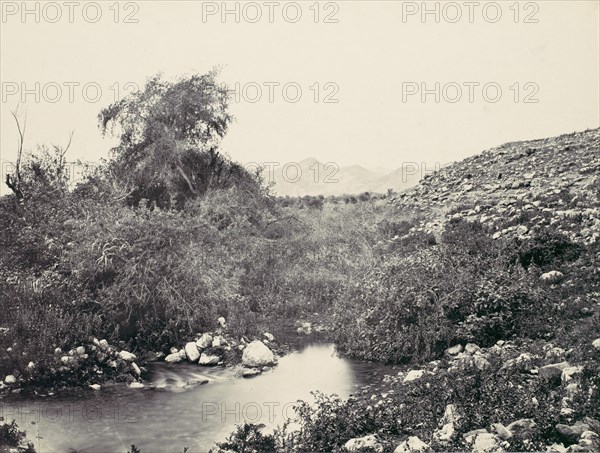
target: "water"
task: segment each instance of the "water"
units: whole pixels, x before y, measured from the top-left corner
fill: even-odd
[[[292,406],[298,399],[313,400],[309,392],[318,390],[324,393],[335,393],[344,399],[361,386],[381,379],[385,368],[336,356],[334,345],[326,343],[312,343],[303,346],[279,360],[279,365],[273,370],[249,379],[240,378],[238,368],[212,368],[186,364],[171,365],[162,363],[152,365],[151,382],[143,389],[131,389],[121,385],[104,386],[98,391],[89,390],[68,396],[39,397],[26,399],[19,395],[11,395],[0,401],[2,414],[6,419],[15,418],[39,452],[126,452],[133,443],[144,452],[181,452],[185,446],[192,452],[209,450],[218,441],[222,441],[238,424],[243,422],[262,423],[271,428],[282,424],[286,416],[293,416]]]

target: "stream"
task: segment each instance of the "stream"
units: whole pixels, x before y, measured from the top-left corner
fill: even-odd
[[[150,365],[150,381],[143,389],[132,389],[122,384],[105,385],[99,390],[82,390],[72,394],[47,397],[26,397],[22,395],[9,395],[0,401],[0,415],[8,420],[15,419],[39,452],[127,452],[132,443],[144,453],[155,452],[182,452],[185,446],[192,452],[207,451],[228,436],[238,423],[262,423],[271,428],[281,425],[287,416],[294,416],[293,405],[299,399],[313,401],[310,391],[336,394],[345,399],[362,386],[380,380],[383,374],[394,372],[388,367],[354,360],[338,356],[332,343],[305,342],[289,354],[281,358],[277,367],[258,376],[246,379],[239,377],[239,367],[202,367],[197,365],[156,363]]]

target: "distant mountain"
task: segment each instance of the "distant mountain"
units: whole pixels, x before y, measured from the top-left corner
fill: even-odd
[[[366,192],[386,193],[388,189],[399,191],[415,185],[421,179],[419,174],[415,174],[415,170],[402,167],[387,173],[380,169],[374,170],[357,165],[341,167],[333,163],[324,163],[315,158],[311,157],[298,162],[293,162],[263,171],[264,180],[274,184],[272,189],[277,195],[286,196],[322,195],[327,196],[331,195],[358,194]]]

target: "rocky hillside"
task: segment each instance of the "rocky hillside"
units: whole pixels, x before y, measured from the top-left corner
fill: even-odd
[[[532,231],[543,229],[545,225],[558,225],[573,241],[591,243],[600,239],[600,207],[597,202],[597,194],[600,189],[600,128],[543,139],[508,143],[446,167],[434,174],[426,176],[416,187],[406,190],[393,201],[400,207],[410,207],[425,213],[429,221],[419,228],[435,233],[441,232],[445,222],[452,218],[464,218],[470,221],[478,221],[490,229],[496,239],[510,234],[527,238]]]

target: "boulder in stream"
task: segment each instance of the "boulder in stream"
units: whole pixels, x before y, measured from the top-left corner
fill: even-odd
[[[242,360],[242,364],[247,367],[259,367],[275,364],[275,357],[273,353],[263,342],[257,340],[252,342],[243,350]]]

